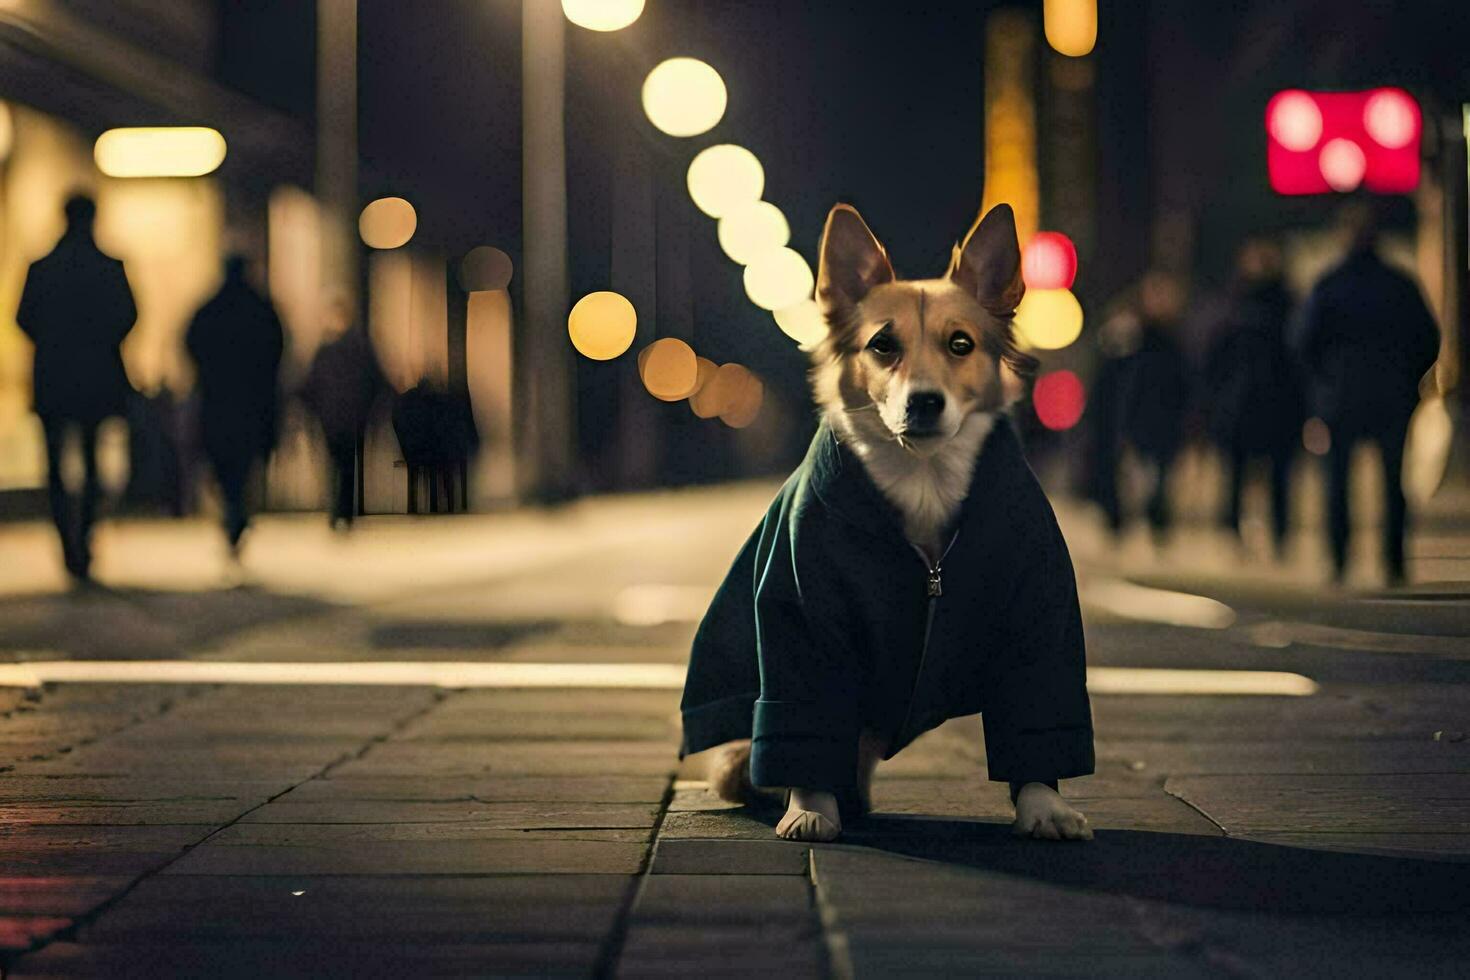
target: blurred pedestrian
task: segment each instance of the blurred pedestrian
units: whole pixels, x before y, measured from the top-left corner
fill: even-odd
[[[1294,342],[1309,377],[1313,412],[1326,424],[1331,442],[1326,456],[1329,536],[1336,580],[1345,576],[1350,519],[1349,472],[1352,451],[1359,442],[1375,442],[1380,452],[1386,499],[1383,545],[1389,581],[1395,585],[1405,580],[1404,540],[1408,518],[1401,476],[1408,422],[1418,401],[1418,383],[1437,358],[1440,341],[1438,328],[1415,280],[1383,263],[1377,254],[1378,229],[1374,212],[1366,206],[1356,205],[1344,210],[1342,225],[1349,243],[1346,257],[1317,283],[1306,301]]]
[[[301,399],[319,420],[327,447],[332,493],[330,520],[334,528],[349,528],[356,515],[357,462],[361,456],[366,431],[376,400],[389,387],[365,331],[354,323],[351,301],[343,295],[329,301],[324,326],[324,342],[317,352],[302,386]]]
[[[245,493],[252,473],[268,457],[276,442],[279,399],[279,370],[284,343],[281,323],[272,304],[247,281],[247,262],[242,256],[231,256],[226,263],[224,284],[196,313],[186,335],[186,346],[197,366],[203,448],[216,476],[224,504],[223,525],[233,554],[238,554],[241,538],[250,521]]]
[[[1263,459],[1268,463],[1273,541],[1278,557],[1283,553],[1289,529],[1291,472],[1304,418],[1304,394],[1285,334],[1293,302],[1282,280],[1281,252],[1273,241],[1252,238],[1241,247],[1223,329],[1208,353],[1206,364],[1206,410],[1210,434],[1223,455],[1227,472],[1225,524],[1240,535],[1243,489],[1251,463]]]
[[[1157,270],[1149,272],[1140,283],[1137,330],[1129,349],[1117,362],[1117,423],[1123,444],[1131,447],[1145,469],[1148,487],[1145,513],[1157,539],[1169,528],[1172,516],[1168,495],[1168,476],[1183,443],[1190,392],[1190,371],[1177,337],[1184,303],[1183,287],[1172,274]]]
[[[35,410],[43,422],[48,468],[48,493],[51,513],[59,535],[67,571],[80,582],[90,579],[91,535],[100,495],[96,450],[98,426],[105,418],[124,414],[132,391],[121,358],[120,345],[135,323],[137,309],[121,262],[102,253],[92,237],[96,208],[92,199],[78,194],[65,203],[66,230],[52,251],[29,267],[15,320],[35,345],[33,394]],[[83,485],[75,515],[62,475],[62,456],[69,431],[78,432],[84,461]]]

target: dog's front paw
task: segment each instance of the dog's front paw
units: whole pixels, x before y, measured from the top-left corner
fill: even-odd
[[[1042,783],[1027,783],[1019,792],[1016,802],[1016,816],[1012,828],[1013,835],[1052,840],[1092,840],[1093,833],[1084,815],[1066,803],[1057,791]]]

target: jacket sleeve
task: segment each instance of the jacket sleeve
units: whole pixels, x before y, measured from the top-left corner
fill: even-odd
[[[804,532],[821,536],[820,528],[803,528],[798,520],[772,550],[756,589],[756,631],[761,687],[754,714],[752,780],[758,786],[795,787],[841,792],[853,786],[856,775],[861,673],[855,661],[841,611],[842,600],[834,569],[843,550],[805,543]]]
[[[41,306],[43,302],[41,295],[45,290],[45,286],[39,281],[41,277],[37,272],[36,264],[32,264],[28,270],[15,318],[22,331],[34,342],[38,340],[38,334],[43,331]]]
[[[1015,783],[1044,782],[1090,774],[1094,768],[1093,732],[1086,683],[1085,645],[1075,578],[1065,544],[1049,510],[1044,516],[1048,533],[1016,558],[1019,567],[1001,636],[1003,655],[997,659],[983,712],[989,779]]]

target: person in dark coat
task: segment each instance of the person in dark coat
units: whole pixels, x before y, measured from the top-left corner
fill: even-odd
[[[752,739],[750,780],[757,786],[814,788],[835,794],[845,809],[862,805],[857,783],[859,733],[872,732],[892,756],[924,732],[953,717],[981,713],[990,780],[1010,782],[1013,796],[1025,782],[1048,783],[1093,772],[1094,754],[1082,627],[1072,564],[1049,503],[1028,466],[1010,422],[1001,418],[978,458],[953,543],[934,571],[905,538],[901,517],[874,484],[860,461],[823,422],[803,463],[786,482],[720,587],[695,637],[682,703],[684,755],[741,739]]]
[[[340,296],[329,304],[325,343],[318,349],[303,385],[301,399],[320,421],[328,453],[332,491],[331,522],[334,527],[350,527],[357,513],[356,492],[356,466],[374,405],[388,386],[365,331],[353,323],[350,301]]]
[[[1150,487],[1146,507],[1147,518],[1157,536],[1168,530],[1171,520],[1167,482],[1170,471],[1183,443],[1190,392],[1190,373],[1186,357],[1177,339],[1179,314],[1182,308],[1182,288],[1170,274],[1154,271],[1145,276],[1140,287],[1140,324],[1135,346],[1118,364],[1118,419],[1122,441],[1132,448],[1148,469]]]
[[[1312,408],[1330,432],[1330,446],[1326,455],[1329,536],[1336,579],[1345,575],[1349,534],[1349,466],[1353,447],[1362,442],[1375,443],[1380,451],[1386,496],[1383,545],[1389,580],[1394,584],[1405,581],[1404,539],[1409,514],[1401,480],[1403,457],[1409,420],[1418,402],[1418,384],[1439,355],[1440,331],[1415,281],[1384,263],[1376,254],[1377,227],[1371,210],[1353,208],[1343,216],[1350,243],[1347,257],[1316,284],[1304,305],[1294,344],[1311,381]]]
[[[1278,555],[1283,551],[1289,528],[1291,471],[1304,419],[1304,395],[1295,362],[1287,343],[1286,330],[1293,302],[1281,279],[1281,255],[1274,243],[1255,239],[1242,246],[1223,331],[1212,346],[1206,362],[1208,420],[1211,436],[1223,454],[1227,468],[1227,508],[1223,522],[1240,534],[1242,492],[1250,463],[1263,457],[1269,465],[1273,538]]]
[[[224,501],[224,528],[233,552],[237,552],[249,519],[245,492],[252,473],[274,448],[277,434],[279,397],[279,370],[284,344],[282,325],[271,302],[246,281],[246,259],[235,255],[227,260],[223,286],[196,313],[186,335],[186,346],[197,367],[203,447],[213,469]]]
[[[90,539],[100,495],[96,451],[98,426],[106,418],[125,414],[131,390],[119,348],[136,321],[136,306],[121,262],[100,252],[91,235],[97,207],[89,197],[75,195],[65,204],[66,230],[52,251],[29,267],[16,316],[18,324],[35,345],[33,394],[35,410],[43,422],[48,466],[48,492],[51,514],[60,536],[67,571],[79,581],[88,579],[91,559]],[[61,460],[67,433],[71,428],[79,431],[85,475],[76,517],[62,477]]]

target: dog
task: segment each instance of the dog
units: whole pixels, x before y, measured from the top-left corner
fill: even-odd
[[[898,279],[885,249],[853,206],[839,204],[830,211],[822,236],[816,298],[830,330],[814,351],[809,380],[823,422],[803,476],[795,474],[769,515],[797,541],[825,539],[818,531],[792,531],[828,521],[807,515],[823,501],[865,516],[852,524],[872,524],[884,510],[896,515],[903,538],[922,560],[927,575],[928,617],[907,711],[884,731],[864,727],[856,734],[854,788],[858,811],[867,810],[874,767],[923,728],[981,703],[993,752],[1009,770],[1017,835],[1051,839],[1091,839],[1088,820],[1059,796],[1055,780],[1091,771],[1092,753],[1075,582],[1051,511],[1024,462],[1005,413],[1037,361],[1016,347],[1011,320],[1024,291],[1013,213],[1003,204],[982,215],[955,249],[947,272],[937,279]],[[918,718],[915,712],[952,549],[977,582],[1007,578],[982,551],[984,541],[1012,543],[992,550],[1017,555],[1021,573],[1034,564],[1047,620],[1034,626],[1018,620],[998,634],[1056,657],[1055,677],[1038,672],[1031,685],[1056,683],[1070,706],[1064,716],[1028,719],[1019,716],[1033,696],[1018,686],[1000,700],[1013,672],[991,671],[997,679]],[[829,775],[825,785],[791,785],[815,751],[847,765],[839,748],[812,749],[825,735],[801,718],[826,715],[822,692],[848,690],[839,667],[819,669],[826,685],[808,682],[814,668],[797,667],[788,693],[770,691],[778,667],[803,653],[767,654],[762,647],[755,735],[760,743],[763,713],[770,716],[767,757],[752,770],[752,741],[731,739],[713,757],[708,784],[719,797],[741,803],[769,797],[765,783],[789,786],[777,835],[794,840],[832,840],[842,831],[840,789]],[[798,622],[787,610],[817,603],[808,597],[827,578],[844,579],[848,593],[866,577],[850,568],[864,560],[798,544],[786,559],[761,555],[781,546],[759,531],[753,561],[761,584],[791,564],[796,570],[795,600],[756,597],[757,645],[776,642],[774,630],[759,621],[765,607],[772,622]],[[686,692],[686,748],[735,729],[710,724],[713,701],[689,695],[700,675],[693,662]],[[940,674],[981,677],[956,615],[940,605],[948,644]],[[696,641],[696,659],[728,630],[719,595]],[[975,589],[950,600],[983,620],[997,589]],[[888,506],[848,507],[838,499],[844,493],[860,499],[864,478]],[[1001,485],[1014,515],[1001,521],[981,496]],[[1028,734],[1051,722],[1057,747]],[[910,594],[905,584],[877,592],[879,606],[893,593]],[[1023,591],[996,618],[1029,599]],[[863,614],[882,626],[884,613],[867,609]]]

